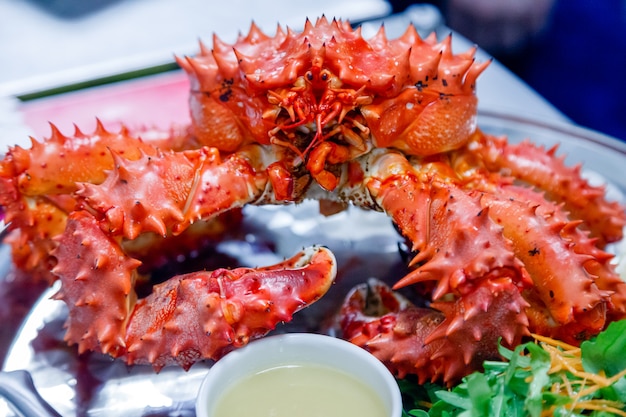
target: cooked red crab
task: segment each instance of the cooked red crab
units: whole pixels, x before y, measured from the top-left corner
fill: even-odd
[[[429,309],[419,309],[396,299],[391,289],[372,283],[385,309],[378,315],[367,314],[367,288],[353,290],[342,309],[342,336],[371,351],[400,376],[413,372],[423,380],[454,381],[480,366],[483,359],[497,355],[497,340],[513,346],[531,331],[575,343],[601,331],[609,321],[626,316],[626,286],[614,271],[604,245],[621,239],[626,217],[622,206],[605,200],[603,188],[591,186],[551,151],[527,142],[511,145],[476,128],[475,81],[488,64],[473,61],[474,50],[454,55],[449,37],[439,42],[433,35],[422,40],[411,25],[400,39],[387,40],[383,30],[367,41],[345,21],[307,21],[301,33],[280,29],[271,37],[254,27],[231,46],[215,38],[211,50],[202,45],[199,55],[178,60],[191,79],[191,125],[188,137],[147,143],[125,129],[115,135],[99,126],[95,133],[66,137],[57,132],[43,142],[33,141],[32,149],[12,148],[0,164],[0,203],[4,207],[15,264],[35,276],[63,282],[57,297],[69,306],[66,340],[84,350],[96,350],[133,363],[151,363],[157,368],[174,362],[186,367],[203,358],[217,359],[227,351],[265,333],[326,293],[336,275],[336,260],[327,248],[311,247],[278,265],[257,269],[217,270],[173,277],[140,299],[135,293],[139,264],[150,263],[150,249],[185,234],[220,231],[220,215],[249,204],[289,204],[312,198],[386,212],[409,243],[414,254],[411,273],[399,278],[393,289],[413,285],[430,300]]]

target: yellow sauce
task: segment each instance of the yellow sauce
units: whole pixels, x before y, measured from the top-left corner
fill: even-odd
[[[277,367],[254,374],[239,381],[225,391],[224,395],[218,400],[211,417],[242,417],[246,416],[267,417],[388,417],[381,399],[371,388],[348,374],[326,367],[304,364]]]

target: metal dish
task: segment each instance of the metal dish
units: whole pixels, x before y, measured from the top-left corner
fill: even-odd
[[[3,371],[26,370],[32,375],[34,386],[41,397],[63,416],[193,416],[196,393],[211,363],[198,363],[186,372],[176,368],[166,368],[156,375],[150,367],[138,366],[130,368],[118,361],[94,354],[80,356],[62,341],[63,323],[66,313],[64,304],[48,299],[55,289],[51,288],[38,300],[15,338],[4,363]],[[323,299],[297,315],[294,322],[276,329],[275,333],[295,331],[319,332],[328,315],[336,310],[348,289],[372,276],[392,281],[404,273],[405,267],[398,250],[401,241],[390,221],[384,214],[353,209],[328,217],[319,215],[317,203],[309,202],[298,206],[262,207],[246,207],[244,224],[238,236],[219,243],[214,251],[235,259],[242,265],[266,265],[291,255],[304,245],[313,243],[324,244],[334,251],[339,262],[340,275],[337,283]],[[543,123],[506,115],[480,113],[479,127],[489,133],[508,136],[512,142],[528,139],[549,147],[557,145],[569,164],[583,163],[583,172],[593,182],[608,180],[609,198],[623,200],[626,193],[626,178],[621,174],[626,166],[626,144],[605,135],[572,125]],[[0,415],[14,415],[9,406],[0,404]],[[0,253],[4,266],[10,262],[6,249]]]

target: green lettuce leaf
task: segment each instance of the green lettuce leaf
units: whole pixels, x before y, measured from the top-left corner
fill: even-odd
[[[585,371],[598,374],[603,373],[608,377],[614,376],[626,369],[626,320],[621,320],[610,324],[605,331],[601,332],[595,339],[583,342],[581,345],[581,353],[582,363]],[[626,403],[626,378],[622,378],[610,387],[602,388],[602,395],[607,399]]]
[[[400,383],[404,396],[410,399],[402,417],[519,417],[524,416],[539,417],[544,410],[551,409],[555,417],[576,417],[580,416],[605,417],[614,415],[606,411],[586,409],[580,413],[571,409],[573,400],[566,392],[558,390],[553,392],[552,388],[563,384],[563,379],[569,379],[573,387],[579,386],[581,379],[564,370],[549,374],[552,359],[549,353],[541,346],[533,342],[528,342],[510,350],[500,346],[499,352],[505,361],[485,361],[483,372],[475,372],[464,378],[461,383],[451,389],[447,390],[434,384],[420,386],[415,383]],[[580,353],[583,367],[586,372],[605,375],[610,378],[626,369],[626,319],[609,325],[606,330],[593,339],[582,343]],[[611,386],[585,395],[584,400],[603,399],[626,404],[626,377],[622,377]],[[432,401],[432,407],[428,409],[422,406]]]

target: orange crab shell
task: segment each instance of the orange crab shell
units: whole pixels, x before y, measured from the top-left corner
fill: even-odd
[[[371,135],[374,147],[396,147],[409,154],[428,155],[457,148],[466,142],[476,126],[475,80],[490,62],[476,63],[473,58],[475,49],[456,55],[452,53],[450,36],[438,43],[435,35],[422,39],[412,25],[397,39],[389,40],[382,29],[369,41],[362,37],[360,29],[353,29],[348,22],[319,18],[315,24],[307,21],[301,34],[278,28],[274,37],[266,35],[253,24],[247,36],[241,36],[231,46],[214,37],[212,51],[202,44],[198,56],[176,59],[190,76],[192,92],[190,102],[191,112],[200,142],[231,152],[250,140],[267,145],[278,130],[284,130],[288,139],[294,135],[290,127],[318,123],[317,129],[335,123],[340,124],[349,112],[358,108]],[[281,115],[287,113],[290,123],[285,123]]]

